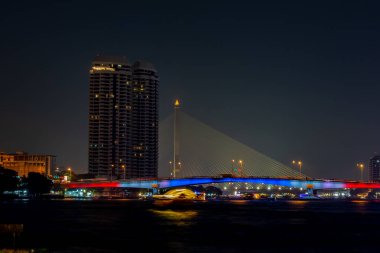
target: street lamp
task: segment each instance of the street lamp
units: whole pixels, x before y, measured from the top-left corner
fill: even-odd
[[[361,173],[360,181],[363,181],[363,176],[364,164],[362,163],[357,163],[357,167],[360,169]]]
[[[111,164],[111,182],[113,180],[113,176],[114,164]]]
[[[242,177],[243,171],[243,161],[241,160],[239,160],[240,172],[240,177]]]
[[[292,163],[295,167],[296,166],[298,165],[299,169],[299,177],[302,178],[302,172],[301,174],[302,168],[302,161],[298,160],[300,161],[297,161],[293,160]]]
[[[126,178],[126,172],[125,165],[122,165],[123,172],[124,176],[124,181]]]
[[[302,166],[302,161],[298,161],[299,168],[300,178],[302,177],[302,172],[301,174]]]
[[[71,169],[70,167],[68,168],[70,181],[71,183],[71,176],[72,178]]]
[[[173,164],[172,161],[169,161],[170,167],[171,171],[172,170],[171,174],[174,179],[175,176],[174,167],[171,165]]]

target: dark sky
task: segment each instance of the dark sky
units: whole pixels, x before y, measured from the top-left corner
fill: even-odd
[[[75,171],[87,171],[87,159],[88,71],[93,57],[97,54],[126,56],[131,62],[140,59],[151,61],[160,72],[160,115],[162,119],[169,115],[173,99],[178,96],[184,100],[184,110],[200,120],[242,142],[286,164],[295,158],[304,160],[304,173],[317,177],[336,178],[359,178],[359,173],[355,167],[358,161],[366,162],[376,152],[380,152],[379,112],[380,76],[380,4],[374,1],[107,1],[6,1],[0,8],[1,33],[0,42],[1,57],[0,80],[1,93],[0,106],[0,150],[6,152],[23,151],[55,154],[60,165],[73,167]]]

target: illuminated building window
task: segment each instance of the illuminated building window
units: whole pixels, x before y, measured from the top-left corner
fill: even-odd
[[[103,67],[93,66],[92,69],[94,71],[115,71],[115,69],[113,68],[107,67]]]
[[[90,78],[90,116],[89,133],[90,131],[90,143],[93,145],[99,141],[104,143],[104,147],[100,148],[100,143],[98,148],[92,147],[89,157],[89,173],[95,175],[100,175],[105,177],[109,177],[110,161],[116,162],[115,166],[118,168],[124,165],[129,170],[125,177],[132,178],[144,176],[156,176],[158,170],[153,168],[156,161],[156,157],[151,157],[151,153],[157,152],[156,148],[157,136],[156,129],[157,123],[157,113],[158,77],[155,71],[148,70],[144,69],[145,65],[138,62],[133,66],[118,60],[112,63],[109,59],[103,59],[101,57],[96,59],[90,69],[91,73]],[[149,142],[144,145],[139,145],[145,138],[149,138]],[[142,122],[139,117],[140,115],[145,118]],[[119,144],[114,144],[115,140],[119,140]],[[147,85],[147,91],[144,90]],[[115,149],[117,145],[121,146]],[[94,99],[95,95],[99,96]]]

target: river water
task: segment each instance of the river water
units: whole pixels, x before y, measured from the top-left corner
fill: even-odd
[[[39,200],[0,201],[0,252],[10,252],[16,248],[20,252],[73,252],[243,252],[380,252],[380,202],[368,201],[347,201],[305,200],[275,201],[235,200],[187,202],[128,200]]]

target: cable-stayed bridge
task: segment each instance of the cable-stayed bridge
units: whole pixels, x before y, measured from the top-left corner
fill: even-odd
[[[177,143],[176,151],[177,155],[176,168],[176,177],[211,176],[216,176],[222,174],[234,174],[234,176],[256,176],[260,177],[264,176],[277,177],[306,177],[303,174],[259,152],[254,149],[207,125],[190,116],[181,110],[177,115],[177,141],[173,140],[173,133],[174,121],[172,115],[161,122],[160,127],[160,144],[159,167],[159,177],[170,177],[173,173],[174,147],[173,142]]]
[[[91,182],[77,182],[68,184],[66,188],[139,188],[143,189],[164,188],[205,184],[235,184],[240,187],[244,184],[256,185],[260,184],[308,189],[340,189],[365,188],[380,189],[380,184],[376,183],[336,180],[314,179],[308,177],[297,170],[291,168],[279,162],[209,126],[181,111],[176,110],[175,114],[167,118],[160,123],[160,137],[159,178],[149,178]]]
[[[207,184],[223,184],[230,183],[264,185],[268,185],[299,188],[302,189],[313,189],[317,190],[326,189],[380,189],[380,183],[361,182],[337,180],[311,179],[282,178],[268,177],[192,177],[187,178],[169,178],[147,179],[134,179],[118,181],[92,182],[81,182],[71,183],[67,185],[67,188],[75,189],[82,188],[136,188],[143,189],[166,188]]]

